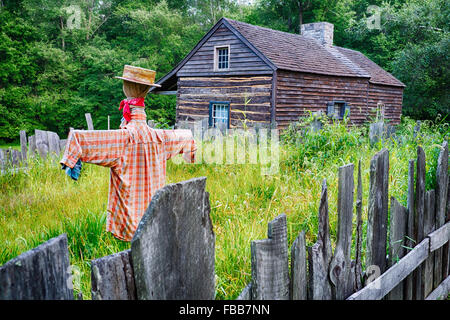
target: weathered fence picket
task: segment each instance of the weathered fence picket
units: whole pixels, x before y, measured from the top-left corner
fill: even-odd
[[[73,300],[73,296],[72,283],[66,233],[54,238],[53,238],[37,247],[18,256],[0,267],[0,300],[40,300],[44,299],[53,300]]]
[[[136,291],[134,277],[133,267],[132,267],[130,250],[127,250],[108,256],[91,261],[91,291],[93,300],[136,300]]]
[[[269,300],[267,299],[285,300],[289,299],[289,275],[286,214],[282,214],[273,220],[268,224],[268,239],[260,240],[255,240],[251,242],[251,254],[252,274],[251,297],[252,300]]]
[[[393,196],[391,199],[389,242],[388,268],[392,267],[395,263],[399,261],[405,255],[404,240],[406,235],[407,219],[407,209],[400,204]],[[403,300],[403,283],[399,283],[388,295],[388,299],[393,300]]]
[[[435,206],[436,210],[435,221],[435,226],[438,230],[446,221],[446,211],[447,203],[449,178],[448,171],[448,142],[446,141],[442,144],[442,148],[438,158],[436,173],[436,195]],[[434,280],[433,287],[436,288],[447,275],[443,269],[444,248],[440,248],[435,252],[434,273]]]
[[[366,262],[366,266],[377,266],[382,274],[386,269],[387,228],[388,220],[388,193],[389,171],[389,153],[387,149],[383,149],[374,156],[370,163],[370,181],[368,207],[368,216]]]
[[[26,161],[27,157],[27,138],[26,131],[22,130],[20,132],[20,140],[21,152],[22,158],[21,156],[22,161]]]
[[[307,262],[306,264],[307,257],[306,248],[305,233],[306,232],[302,231],[295,240],[291,248],[291,275],[290,300],[307,300]]]
[[[413,248],[416,244],[414,240],[414,186],[415,164],[415,160],[409,160],[408,172],[408,176],[407,205],[407,224],[406,231],[405,248]],[[413,275],[409,275],[404,282],[404,300],[413,300],[413,290],[414,286]]]
[[[417,150],[416,175],[415,199],[414,212],[414,238],[418,244],[420,242],[424,239],[424,217],[425,195],[425,154],[422,148],[419,146]],[[415,300],[419,300],[424,298],[422,275],[423,271],[422,266],[418,266],[413,275],[415,290]]]
[[[88,130],[94,130],[94,128],[92,118],[90,113],[85,113],[85,116],[87,124]]]
[[[362,229],[363,225],[362,214],[362,195],[363,191],[362,187],[361,164],[361,160],[359,160],[358,165],[357,191],[356,210],[357,217],[356,236],[355,264],[355,286],[354,291],[359,291],[362,287],[362,281],[363,277],[362,270],[362,250],[363,236]]]
[[[429,235],[435,228],[435,205],[434,207],[435,199],[435,190],[430,190],[425,193],[424,228],[424,234]],[[426,260],[423,266],[422,282],[423,284],[424,297],[429,295],[433,289],[434,258],[435,252],[430,252],[429,256]]]
[[[215,260],[215,237],[210,217],[209,193],[205,192],[206,178],[204,177],[167,185],[158,190],[153,197],[151,202],[141,220],[131,243],[131,254],[133,265],[137,298],[141,300],[166,299],[194,299],[201,300],[214,299],[215,293],[215,276],[214,272]]]
[[[338,197],[338,219],[337,242],[335,251],[330,263],[329,270],[329,275],[332,286],[333,299],[342,300],[346,298],[353,292],[355,280],[351,258],[352,230],[353,203],[354,189],[354,177],[353,175],[354,167],[353,163],[339,168]]]
[[[309,293],[309,299],[318,300],[332,300],[332,292],[331,285],[328,278],[328,268],[330,264],[332,256],[332,249],[330,237],[328,205],[328,192],[326,180],[324,180],[322,184],[321,200],[320,201],[318,223],[318,234],[316,243],[312,247],[308,248],[309,283],[308,287]]]

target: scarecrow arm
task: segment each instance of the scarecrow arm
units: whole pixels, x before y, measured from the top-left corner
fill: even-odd
[[[165,139],[164,140],[165,151],[167,160],[181,153],[186,162],[193,163],[195,160],[196,145],[191,130],[177,129],[179,130],[163,130]]]
[[[127,130],[87,130],[71,130],[68,137],[63,157],[60,162],[62,164],[73,169],[78,160],[85,162],[113,168],[119,164],[119,161],[123,154],[126,146],[131,139]]]

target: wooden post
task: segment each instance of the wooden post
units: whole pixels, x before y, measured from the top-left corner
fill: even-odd
[[[435,209],[436,207],[435,219],[436,229],[440,228],[441,226],[445,224],[446,216],[446,212],[447,198],[449,178],[448,173],[448,142],[444,141],[442,145],[441,151],[438,160],[436,172],[436,194]],[[435,253],[434,276],[433,278],[434,280],[433,288],[437,288],[441,282],[445,277],[443,269],[444,261],[444,248],[439,248]]]
[[[25,131],[23,130],[20,131],[20,136],[21,154],[21,158],[22,162],[25,162],[27,158],[27,136]]]
[[[166,185],[156,192],[141,220],[131,242],[131,253],[137,296],[139,300],[213,300],[215,293],[215,275],[214,271],[215,253],[215,237],[211,221],[209,195],[205,190],[206,182],[206,177],[201,177],[178,183]]]
[[[49,150],[48,139],[48,135],[47,131],[46,131],[35,129],[35,137],[36,149],[40,157],[44,159],[47,157]]]
[[[54,238],[53,238],[33,249],[28,251],[9,261],[0,268],[0,300],[73,300],[73,289],[72,289],[68,246],[66,233]]]
[[[357,221],[356,246],[355,259],[355,286],[354,290],[356,291],[362,289],[362,261],[361,257],[362,253],[362,244],[363,240],[362,227],[363,223],[362,218],[362,192],[363,192],[362,188],[361,165],[361,160],[359,160],[358,164],[357,197],[356,205]]]
[[[90,113],[86,113],[85,116],[87,122],[88,130],[94,130],[94,128],[92,120],[91,115]]]
[[[92,284],[91,289],[93,300],[136,300],[136,290],[130,250],[126,250],[112,255],[97,259],[91,261],[91,280]]]
[[[277,217],[268,224],[268,239],[251,241],[251,255],[252,273],[251,296],[252,300],[285,300],[289,299],[289,274],[288,255],[286,215],[282,214]]]
[[[0,149],[0,173],[1,173],[5,170],[7,165],[6,150],[2,149]]]
[[[310,300],[332,300],[332,294],[331,285],[328,279],[328,269],[332,255],[332,250],[330,238],[327,189],[327,184],[325,178],[322,184],[322,189],[319,210],[319,221],[317,241],[312,247],[308,248],[309,272],[309,277],[308,294]]]
[[[341,300],[345,299],[353,293],[354,273],[352,273],[351,258],[352,230],[353,201],[354,191],[354,177],[353,175],[354,167],[353,163],[339,168],[338,199],[338,219],[337,242],[333,258],[331,260],[329,270],[329,275],[332,285],[333,297],[337,300]]]
[[[415,195],[414,230],[414,238],[417,243],[421,242],[424,238],[424,217],[425,195],[425,154],[422,148],[419,146],[417,150],[417,166]],[[424,299],[422,277],[422,265],[418,266],[413,275],[414,279],[414,296],[415,300],[420,300]]]
[[[28,141],[30,156],[31,156],[35,155],[36,151],[36,142],[35,135],[32,135],[28,137]]]
[[[389,153],[387,149],[383,149],[374,156],[371,161],[370,168],[369,204],[368,211],[368,216],[366,260],[366,268],[369,266],[377,266],[382,274],[386,269],[386,257],[387,235],[388,211],[388,193],[389,171]]]
[[[447,278],[450,274],[450,242],[444,245],[443,250],[444,254],[443,255],[443,278]],[[447,197],[447,210],[446,222],[450,222],[450,177],[449,177]]]
[[[429,234],[435,230],[435,190],[431,190],[426,192],[425,198],[424,215],[424,234],[425,236]],[[422,281],[423,287],[423,299],[429,295],[433,289],[434,258],[435,252],[430,252],[429,256],[425,261],[423,265]]]
[[[406,233],[407,221],[407,209],[401,205],[394,197],[391,197],[390,224],[389,240],[389,244],[388,267],[391,267],[401,259],[405,255],[404,242]],[[388,295],[389,300],[403,300],[403,283],[398,284]]]
[[[305,233],[303,230],[298,236],[292,245],[291,250],[291,270],[290,295],[292,300],[307,300],[307,277],[306,250]]]
[[[409,160],[408,177],[408,183],[407,206],[407,216],[406,243],[406,248],[413,248],[416,244],[414,240],[414,188],[415,160]],[[413,290],[414,286],[413,280],[413,276],[409,275],[404,282],[404,300],[413,300]]]

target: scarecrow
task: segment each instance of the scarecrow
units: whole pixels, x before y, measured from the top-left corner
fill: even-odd
[[[122,123],[119,130],[71,130],[68,137],[63,157],[60,163],[68,175],[77,180],[82,166],[82,162],[91,163],[110,168],[110,179],[107,222],[106,229],[119,239],[126,241],[131,241],[141,219],[155,192],[165,184],[166,170],[166,160],[181,153],[186,161],[192,164],[195,160],[196,145],[190,130],[168,130],[152,129],[147,125],[144,101],[146,95],[152,86],[160,86],[154,83],[156,71],[125,65],[122,77],[115,77],[123,80],[123,90],[127,98],[120,103],[119,110],[123,111]]]

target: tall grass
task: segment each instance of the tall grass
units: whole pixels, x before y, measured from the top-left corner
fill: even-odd
[[[341,122],[326,124],[320,132],[308,132],[300,134],[296,129],[287,130],[282,138],[279,174],[262,176],[260,164],[223,165],[211,164],[181,164],[177,161],[169,161],[167,169],[167,184],[201,176],[207,176],[207,190],[210,194],[212,220],[216,237],[216,299],[234,299],[251,279],[250,241],[267,237],[267,223],[281,213],[287,214],[289,246],[301,230],[306,230],[307,245],[314,244],[318,227],[317,216],[322,180],[327,179],[329,191],[329,207],[332,238],[334,243],[337,223],[337,175],[339,167],[350,162],[357,164],[361,159],[363,184],[363,218],[366,222],[370,158],[385,146],[390,150],[390,194],[406,205],[408,159],[415,159],[418,145],[423,146],[427,159],[427,188],[434,188],[434,174],[439,147],[450,135],[448,125],[425,122],[418,137],[413,135],[414,121],[405,118],[398,130],[397,138],[384,141],[372,147],[368,144],[367,127],[349,129]],[[81,285],[74,290],[83,293],[84,298],[90,298],[90,260],[130,248],[128,243],[119,241],[105,231],[106,210],[109,180],[109,169],[85,164],[80,179],[76,182],[67,177],[54,161],[35,159],[28,170],[0,177],[0,264],[64,232],[68,234],[71,265],[77,265],[81,272]]]

